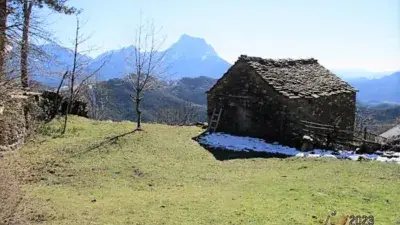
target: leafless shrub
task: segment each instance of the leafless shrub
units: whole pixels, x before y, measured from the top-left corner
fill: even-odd
[[[91,62],[82,55],[82,53],[86,53],[92,51],[92,49],[82,50],[80,49],[81,45],[90,39],[90,36],[86,36],[80,32],[85,23],[81,24],[78,16],[77,15],[75,35],[73,43],[74,49],[74,55],[73,59],[72,68],[67,74],[68,84],[68,101],[67,108],[63,125],[62,134],[64,134],[66,130],[68,117],[68,113],[71,112],[73,102],[81,98],[84,87],[89,87],[91,79],[102,69],[107,62],[109,56],[105,56],[102,61],[101,65],[95,69],[88,69]]]

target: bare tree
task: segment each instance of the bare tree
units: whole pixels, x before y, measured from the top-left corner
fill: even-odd
[[[135,109],[137,116],[137,122],[136,129],[141,131],[141,103],[145,92],[159,88],[159,79],[164,77],[166,75],[167,69],[164,65],[163,59],[165,58],[166,52],[161,52],[160,50],[165,41],[165,37],[158,37],[159,30],[156,29],[153,21],[148,21],[143,24],[141,19],[136,31],[136,34],[134,44],[134,54],[127,59],[127,63],[133,68],[133,73],[128,75],[127,79],[133,88],[134,92],[131,96],[135,105]]]
[[[92,77],[96,75],[104,66],[107,62],[109,56],[105,56],[101,61],[103,62],[96,68],[90,68],[90,62],[83,54],[92,51],[93,49],[80,50],[81,45],[88,41],[90,37],[81,34],[81,30],[85,23],[81,25],[78,15],[76,21],[76,26],[75,35],[73,43],[74,47],[74,53],[71,71],[67,72],[69,84],[68,85],[69,88],[68,93],[68,101],[67,108],[65,113],[64,122],[62,130],[63,135],[66,131],[68,118],[68,114],[70,113],[73,106],[74,101],[77,100],[82,93],[82,91],[88,83]]]
[[[47,122],[51,121],[52,120],[56,117],[59,112],[60,106],[61,106],[62,98],[60,95],[60,91],[65,81],[68,76],[69,71],[66,71],[62,77],[59,84],[55,94],[55,96],[52,103],[50,107],[51,107],[48,119],[47,118]]]

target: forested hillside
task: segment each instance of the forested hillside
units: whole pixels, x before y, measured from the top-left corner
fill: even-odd
[[[216,79],[209,78],[204,76],[195,78],[183,78],[175,82],[170,82],[160,81],[160,88],[145,93],[142,107],[143,113],[143,121],[150,122],[168,122],[166,121],[160,121],[168,114],[174,113],[176,115],[175,119],[179,120],[178,116],[185,111],[190,111],[191,115],[190,122],[206,121],[206,96],[205,92],[216,82]],[[113,79],[98,83],[96,91],[98,104],[103,105],[105,110],[101,119],[108,120],[108,119],[117,121],[124,120],[135,120],[136,116],[133,99],[131,97],[133,90],[132,86],[127,80],[121,79]]]

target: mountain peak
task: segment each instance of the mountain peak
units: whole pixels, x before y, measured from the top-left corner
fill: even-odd
[[[179,42],[195,42],[207,44],[204,38],[196,37],[186,34],[182,34],[184,35],[181,35],[178,41]]]
[[[205,41],[205,39],[197,37],[194,37],[187,34],[183,34],[176,43],[173,44],[168,51],[169,51],[169,54],[173,54],[174,55],[178,53],[180,57],[191,58],[200,58],[204,59],[211,56],[218,56],[216,52],[212,46]]]

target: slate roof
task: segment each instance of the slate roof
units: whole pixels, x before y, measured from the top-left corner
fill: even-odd
[[[400,124],[388,130],[380,135],[381,136],[387,138],[391,138],[395,137],[400,136]]]
[[[265,59],[258,57],[250,57],[245,55],[241,55],[236,63],[241,62],[245,62],[270,85],[277,91],[283,95],[290,98],[318,98],[321,96],[328,96],[341,93],[349,93],[356,92],[355,89],[318,63],[318,60],[312,58],[295,60],[291,59],[280,59],[276,60],[272,59]]]

